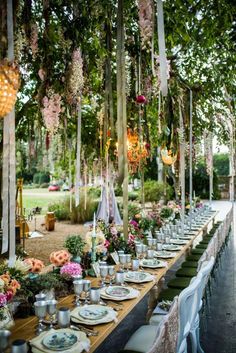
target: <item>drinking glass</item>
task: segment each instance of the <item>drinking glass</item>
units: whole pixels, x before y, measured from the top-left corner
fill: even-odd
[[[36,294],[35,297],[36,301],[45,301],[46,299],[46,294],[44,293],[38,293],[40,294]]]
[[[154,250],[152,249],[148,249],[147,252],[147,258],[149,259],[153,259],[154,255]]]
[[[131,256],[132,258],[131,254],[126,254],[126,260],[127,270],[128,270],[131,263]]]
[[[142,253],[142,246],[144,245],[140,244],[136,244],[135,247],[137,258],[140,258]]]
[[[107,264],[106,266],[102,265],[104,266],[100,266],[100,271],[101,281],[102,279],[101,283],[101,287],[105,287],[106,286],[105,283],[105,279],[108,274],[108,268]]]
[[[124,283],[124,272],[122,271],[118,271],[117,270],[116,275],[115,279],[117,285],[118,284],[123,285]]]
[[[153,238],[152,241],[152,249],[155,249],[156,248],[157,240],[158,239]]]
[[[145,258],[147,250],[147,245],[142,244],[142,254],[143,258]]]
[[[49,329],[52,329],[53,327],[53,323],[54,315],[56,314],[57,310],[57,300],[53,299],[54,300],[48,300],[47,303],[47,313],[49,314],[50,318],[50,324]]]
[[[121,265],[121,270],[124,270],[124,266],[126,263],[126,254],[120,254],[119,257],[119,261]]]
[[[44,331],[46,327],[42,324],[44,318],[46,317],[47,311],[47,301],[38,301],[34,303],[35,314],[38,318],[39,319],[39,323],[37,328],[37,332],[35,333],[39,334],[43,331]]]
[[[152,246],[152,238],[147,238],[147,243],[149,248],[153,247]]]
[[[162,243],[157,243],[156,246],[156,250],[158,251],[162,251],[163,246]]]
[[[138,271],[139,270],[139,266],[140,262],[139,259],[132,259],[132,270],[134,271]]]
[[[89,280],[83,280],[83,290],[85,293],[85,303],[83,304],[87,305],[88,303],[88,293],[90,289],[91,285],[91,281]]]
[[[168,244],[170,243],[170,236],[166,236],[165,239],[165,243]]]
[[[81,305],[80,300],[80,296],[83,290],[83,280],[76,280],[78,281],[73,281],[75,296],[76,294],[76,300],[75,302],[76,306],[80,306]]]
[[[57,318],[59,327],[62,328],[66,328],[70,326],[70,309],[66,307],[62,307],[58,310],[57,314]]]
[[[113,278],[115,271],[115,266],[113,265],[109,265],[108,268],[108,274],[110,279],[109,284],[109,286],[112,286]]]
[[[11,333],[10,331],[2,329],[1,331],[0,329],[0,352],[3,353],[5,349],[9,346],[9,341]]]
[[[22,339],[16,339],[18,340],[14,340],[12,343],[11,349],[11,353],[27,353],[28,351],[28,345],[26,341]]]
[[[100,287],[91,287],[90,290],[90,303],[93,304],[99,304],[100,300]]]

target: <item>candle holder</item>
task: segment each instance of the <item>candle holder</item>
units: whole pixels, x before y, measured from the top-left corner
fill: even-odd
[[[91,266],[89,270],[88,271],[88,275],[94,277],[96,277],[96,274],[92,266],[92,265],[96,263],[96,237],[92,237],[92,243],[91,260]]]

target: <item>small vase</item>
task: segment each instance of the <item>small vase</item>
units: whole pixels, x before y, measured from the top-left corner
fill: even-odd
[[[80,264],[81,260],[81,257],[79,255],[75,255],[77,256],[73,256],[71,259],[71,262],[74,262]]]

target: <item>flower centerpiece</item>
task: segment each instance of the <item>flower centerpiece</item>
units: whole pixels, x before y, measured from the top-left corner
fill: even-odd
[[[82,275],[82,268],[80,264],[75,262],[69,262],[67,263],[61,267],[60,272],[61,275],[65,277],[70,279],[77,276]]]
[[[63,266],[65,264],[70,261],[71,256],[68,251],[64,250],[58,250],[60,251],[55,251],[50,254],[50,261],[54,266],[59,267]]]

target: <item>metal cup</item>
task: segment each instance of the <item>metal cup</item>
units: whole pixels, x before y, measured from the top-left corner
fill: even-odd
[[[45,301],[46,299],[46,294],[44,293],[38,293],[40,294],[36,294],[35,297],[36,301]]]
[[[55,314],[57,310],[57,300],[53,299],[55,300],[48,300],[47,303],[47,311],[50,316]]]
[[[58,324],[60,328],[66,328],[70,326],[70,312],[69,308],[65,307],[61,307],[58,311],[57,316]]]
[[[34,303],[35,315],[40,319],[44,319],[46,317],[47,311],[47,301],[37,301]]]
[[[163,246],[162,243],[157,243],[156,246],[156,250],[158,251],[162,251]]]
[[[18,340],[14,340],[12,343],[11,349],[11,353],[27,353],[28,351],[28,345],[26,341],[22,339],[16,339]]]
[[[152,238],[147,238],[147,242],[149,248],[150,247],[152,246]]]
[[[140,262],[139,259],[132,259],[132,270],[134,271],[138,271]]]
[[[122,271],[117,271],[116,273],[115,280],[116,284],[121,284],[121,286],[124,282],[124,272]]]
[[[118,255],[124,254],[124,250],[119,250],[117,251]]]
[[[7,330],[0,330],[0,347],[3,351],[4,350],[8,347],[9,343],[9,339],[11,334],[11,332]]]
[[[152,249],[148,249],[147,252],[147,258],[149,259],[153,259],[154,255],[154,250]]]
[[[91,287],[90,290],[90,300],[91,304],[98,304],[100,301],[100,288],[98,287]]]

